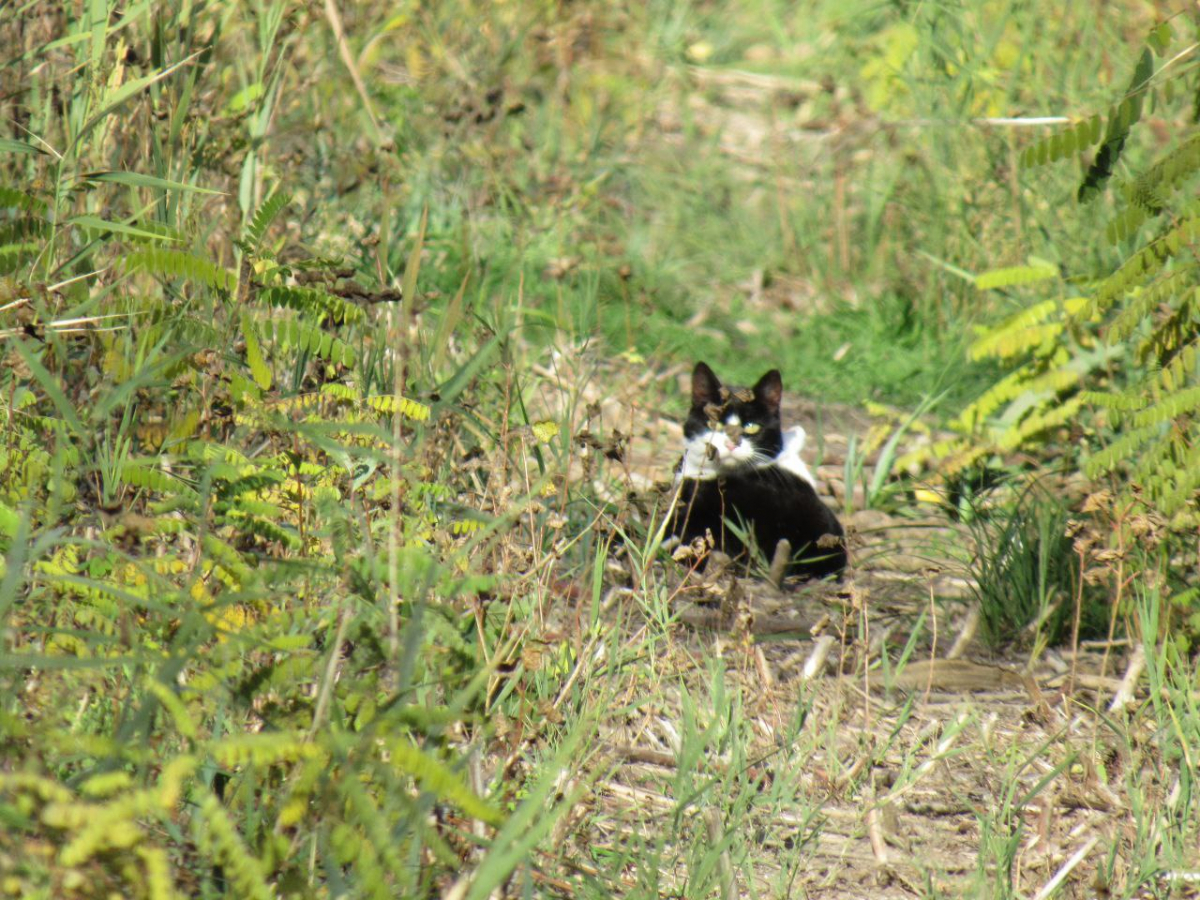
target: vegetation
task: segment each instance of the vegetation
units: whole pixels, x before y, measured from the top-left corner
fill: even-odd
[[[1188,649],[1196,631],[1196,299],[1193,110],[1197,22],[1144,6],[1069,5],[1051,19],[1026,2],[916,4],[478,3],[32,3],[0,13],[0,895],[19,897],[735,896],[1051,896],[1067,887],[1122,897],[1169,894],[1174,872],[1195,869],[1200,810],[1191,783],[1200,730]],[[661,499],[629,450],[683,406],[670,377],[700,357],[746,381],[777,361],[789,391],[815,400],[814,453],[823,458],[849,406],[875,415],[841,460],[842,509],[924,527],[923,510],[966,522],[975,541],[922,542],[916,606],[893,615],[852,583],[828,607],[843,621],[836,679],[803,675],[743,619],[698,647],[680,619],[692,589],[658,547]],[[966,570],[991,648],[1030,673],[1048,659],[1068,673],[995,710],[930,702],[939,625],[954,607],[935,576]],[[1119,650],[1128,650],[1136,698],[1110,705]],[[1081,668],[1087,636],[1104,644],[1099,673]],[[917,839],[946,851],[928,858],[899,849]],[[907,834],[900,820],[957,821]],[[1027,120],[1049,114],[1067,119],[1051,132]]]

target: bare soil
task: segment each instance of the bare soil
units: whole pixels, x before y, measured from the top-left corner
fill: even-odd
[[[1068,897],[1102,896],[1096,873],[1129,829],[1128,800],[1110,788],[1130,756],[1095,712],[1110,703],[1125,663],[1124,647],[1048,648],[1033,656],[1029,647],[989,648],[981,642],[969,568],[973,550],[968,532],[938,507],[899,499],[889,510],[860,510],[844,517],[855,563],[839,583],[783,585],[781,589],[729,567],[711,566],[702,576],[678,565],[667,572],[677,624],[646,665],[657,677],[659,703],[638,698],[647,685],[635,678],[614,706],[640,710],[604,723],[606,776],[595,786],[594,802],[605,811],[600,832],[589,831],[580,859],[678,813],[677,778],[683,692],[695,703],[710,695],[713,660],[721,660],[727,690],[741,698],[750,765],[740,773],[769,795],[777,778],[787,785],[787,799],[750,805],[737,823],[707,821],[704,827],[752,829],[754,851],[730,867],[740,896],[776,895],[783,883],[792,897],[990,896],[985,886],[1005,882],[1000,844],[1013,840],[1011,883],[1032,896],[1058,876]],[[629,491],[648,493],[669,479],[680,448],[681,368],[665,374],[618,366],[601,378],[585,379],[580,410],[592,406],[585,423],[595,437],[618,432],[628,442],[625,460],[608,472]],[[817,471],[832,509],[844,510],[842,475],[850,436],[863,440],[887,420],[793,396],[785,406],[785,424],[803,424],[824,455]],[[646,628],[619,558],[612,560],[606,604],[624,629]],[[711,759],[702,765],[717,780],[727,760]],[[800,707],[808,707],[803,729],[792,729]]]

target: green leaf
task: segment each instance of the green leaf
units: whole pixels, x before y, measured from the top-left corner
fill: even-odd
[[[291,196],[283,192],[277,192],[262,203],[259,207],[246,231],[244,239],[252,248],[256,250],[267,230],[276,217],[291,201]]]
[[[75,136],[67,155],[71,153],[101,121],[130,99],[157,82],[166,78],[172,73],[208,52],[207,48],[203,49],[164,69],[138,78],[126,83],[105,96],[100,110],[88,120]]]
[[[17,153],[33,154],[44,153],[41,149],[24,142],[13,140],[8,138],[0,137],[0,151],[12,152]]]
[[[262,390],[269,390],[272,383],[272,373],[262,354],[255,327],[249,316],[243,312],[241,319],[241,330],[246,343],[246,352],[247,364],[256,383]]]
[[[393,741],[390,747],[393,762],[403,771],[412,776],[420,785],[422,789],[434,795],[440,800],[448,801],[473,818],[494,825],[504,821],[500,812],[474,793],[460,776],[452,771],[437,759],[405,739]]]
[[[1162,57],[1169,47],[1172,37],[1172,29],[1169,21],[1163,21],[1156,27],[1152,29],[1146,41],[1156,53]]]
[[[1105,137],[1077,192],[1079,202],[1088,202],[1103,191],[1114,172],[1133,124],[1141,118],[1143,102],[1149,81],[1153,74],[1153,54],[1149,48],[1145,48],[1140,58],[1123,99],[1110,114]]]
[[[265,89],[261,81],[257,81],[249,84],[236,93],[226,104],[226,112],[233,115],[237,115],[250,107],[263,96]]]
[[[499,830],[490,848],[476,870],[466,896],[467,900],[482,900],[487,897],[506,880],[521,861],[549,832],[560,817],[570,810],[584,789],[581,784],[555,804],[551,798],[561,781],[562,775],[571,765],[582,736],[582,728],[577,727],[563,742],[554,758],[544,765],[539,777],[515,811]]]
[[[233,280],[232,274],[227,270],[216,265],[207,259],[186,252],[158,247],[152,247],[130,253],[125,260],[126,271],[143,270],[156,275],[165,275],[186,278],[220,289],[228,290]]]
[[[158,468],[145,465],[133,460],[127,460],[121,465],[120,480],[133,486],[155,491],[169,497],[179,495],[191,497],[195,495],[195,491],[181,480]]]
[[[46,203],[38,198],[22,191],[8,187],[0,186],[0,207],[14,208],[29,211],[45,209]]]
[[[402,292],[403,322],[407,324],[410,320],[415,301],[415,295],[421,262],[421,256],[424,244],[428,215],[428,205],[423,210],[416,238],[412,247],[407,261],[402,284]]]
[[[221,195],[226,192],[140,173],[112,171],[103,171],[83,174],[79,180],[89,182],[104,182],[115,183],[132,187],[142,187],[174,191],[191,192],[212,195]]]
[[[457,292],[443,313],[433,343],[430,364],[430,371],[436,374],[440,369],[452,336],[461,318],[465,293],[470,276],[470,270],[464,277]]]
[[[69,219],[64,223],[83,228],[122,234],[152,241],[180,240],[172,236],[158,233],[122,223],[108,221],[93,215],[80,215]]]
[[[341,298],[316,288],[285,286],[275,286],[262,290],[258,295],[259,300],[273,306],[287,307],[306,314],[306,318],[315,318],[326,315],[338,323],[355,322],[365,320],[365,314],[361,308]]]
[[[68,401],[57,380],[45,367],[38,356],[26,345],[25,340],[16,340],[13,345],[62,417],[71,431],[77,435],[83,434],[83,427],[72,404]]]
[[[1058,268],[1051,263],[1031,260],[1030,265],[1001,268],[981,273],[975,279],[975,286],[980,290],[986,290],[1032,283],[1056,278],[1059,274]]]
[[[0,537],[8,538],[12,538],[16,536],[20,522],[20,517],[18,513],[0,501]]]

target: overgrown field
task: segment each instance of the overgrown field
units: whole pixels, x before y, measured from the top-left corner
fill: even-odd
[[[903,2],[276,2],[0,2],[0,897],[289,897],[1188,897],[1200,882],[1198,572],[1200,240],[1199,19],[1157,3]],[[808,459],[850,532],[853,571],[833,584],[772,585],[761,567],[693,572],[659,547],[686,402],[681,379],[698,358],[743,384],[780,367],[788,419],[809,429]]]

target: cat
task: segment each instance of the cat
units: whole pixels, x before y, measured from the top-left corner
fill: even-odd
[[[780,417],[782,377],[776,368],[768,372],[750,389],[722,385],[708,364],[698,362],[692,374],[691,408],[684,427],[685,452],[677,468],[675,482],[677,497],[667,524],[666,535],[685,544],[711,536],[714,546],[735,559],[747,555],[747,546],[728,525],[732,523],[748,535],[770,561],[781,538],[790,541],[793,556],[786,573],[809,578],[840,574],[847,562],[843,530],[834,513],[817,497],[814,478],[800,456],[806,434],[798,425],[784,431]]]

